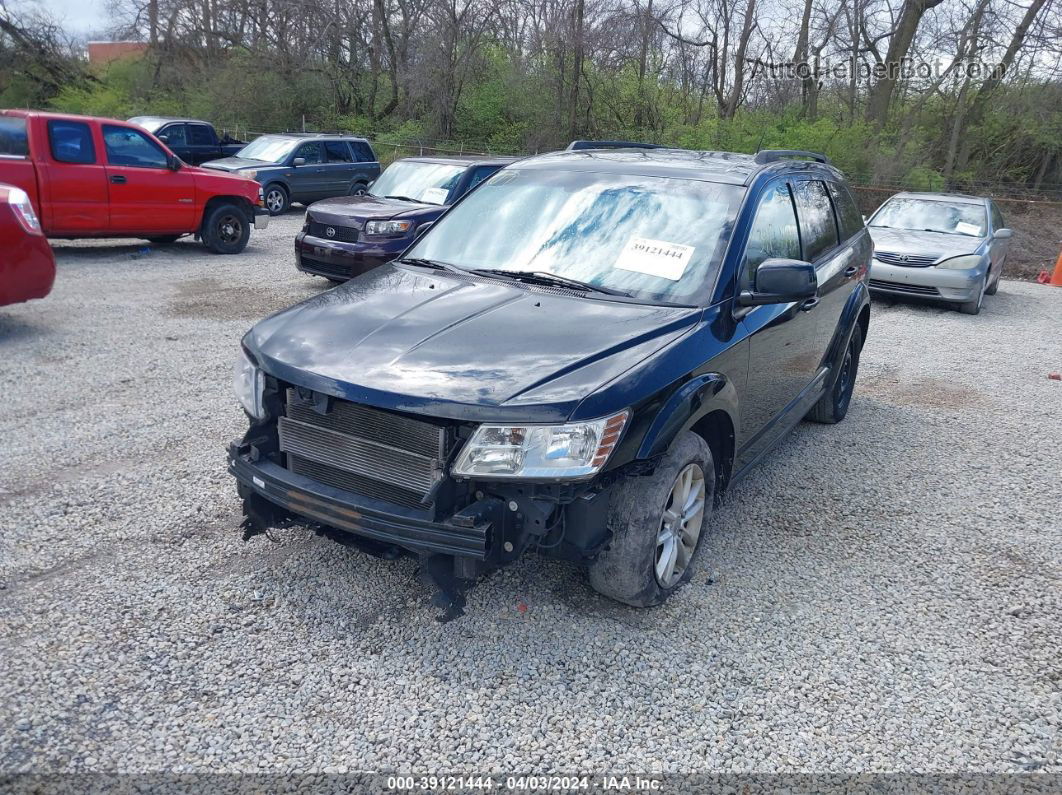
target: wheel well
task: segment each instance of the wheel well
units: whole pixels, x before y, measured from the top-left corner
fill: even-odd
[[[233,204],[243,209],[248,216],[249,220],[253,223],[254,214],[253,207],[250,201],[244,197],[238,196],[213,196],[205,204],[201,221],[201,225],[205,223],[207,218],[212,210],[220,205],[227,204]]]
[[[861,330],[861,345],[865,345],[869,329],[870,315],[870,308],[868,304],[862,308],[857,319]]]
[[[717,409],[699,420],[690,429],[703,438],[711,450],[715,467],[716,483],[715,498],[718,505],[730,480],[733,465],[735,444],[733,423],[725,411]]]
[[[287,185],[278,180],[269,180],[263,186],[263,192],[273,187],[277,187],[284,191],[284,193],[290,197],[290,191]]]

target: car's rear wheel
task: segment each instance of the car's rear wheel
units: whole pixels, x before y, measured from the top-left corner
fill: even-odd
[[[368,190],[367,184],[363,182],[355,182],[352,186],[349,192],[349,195],[354,196],[362,196],[366,194]]]
[[[698,560],[706,525],[714,506],[715,470],[711,450],[701,437],[687,431],[674,441],[651,475],[623,477],[613,487],[608,520],[612,538],[589,567],[590,584],[600,593],[638,608],[660,604],[692,577]]]
[[[839,363],[839,370],[831,388],[822,395],[807,415],[807,419],[821,423],[834,424],[844,419],[847,413],[854,390],[862,344],[862,327],[856,322]]]
[[[223,254],[238,254],[244,249],[249,239],[250,231],[250,221],[243,209],[233,204],[220,204],[209,211],[202,227],[202,239],[207,248],[216,253]]]
[[[988,293],[988,275],[987,272],[980,285],[978,293],[975,299],[967,302],[956,304],[960,313],[971,315],[978,315],[983,305],[984,296]]]
[[[288,194],[284,187],[278,184],[272,184],[266,186],[263,192],[263,202],[267,210],[271,216],[279,215],[287,211],[290,206],[290,199]]]

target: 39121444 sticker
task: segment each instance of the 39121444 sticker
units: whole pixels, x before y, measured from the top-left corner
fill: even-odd
[[[654,239],[635,237],[629,240],[621,251],[614,266],[618,269],[636,272],[675,281],[681,278],[693,255],[696,247]]]

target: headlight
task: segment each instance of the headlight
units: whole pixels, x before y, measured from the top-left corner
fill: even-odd
[[[233,384],[235,395],[247,413],[257,419],[263,419],[265,415],[263,404],[264,374],[250,359],[242,349],[234,367]]]
[[[947,269],[970,269],[977,268],[983,261],[982,255],[973,254],[975,255],[965,255],[952,258],[937,264],[935,267]]]
[[[257,179],[257,171],[252,169],[253,170],[239,170],[239,175],[252,179]]]
[[[389,235],[397,235],[404,234],[412,228],[413,224],[409,221],[370,221],[365,224],[364,230],[367,235],[378,235],[382,236]]]
[[[551,426],[481,424],[465,445],[452,470],[454,476],[493,478],[560,479],[578,479],[593,476],[603,467],[617,444],[630,412],[625,410],[614,415],[592,421]]]

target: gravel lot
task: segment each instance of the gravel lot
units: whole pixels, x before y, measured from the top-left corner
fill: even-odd
[[[661,609],[637,612],[598,597],[575,567],[529,557],[472,589],[466,617],[440,626],[409,560],[383,562],[296,528],[245,543],[239,539],[240,506],[224,466],[224,445],[245,426],[228,384],[238,340],[255,319],[329,286],[294,270],[291,243],[302,216],[292,212],[255,236],[242,257],[216,257],[190,241],[159,249],[125,241],[56,243],[59,279],[48,299],[0,310],[0,455],[0,771],[138,770],[507,772],[588,771],[1061,771],[1062,649],[1062,384],[1046,376],[1062,368],[1062,290],[1006,280],[977,318],[932,306],[876,301],[852,410],[840,426],[802,425],[758,470],[735,488],[706,541],[706,570]]]

